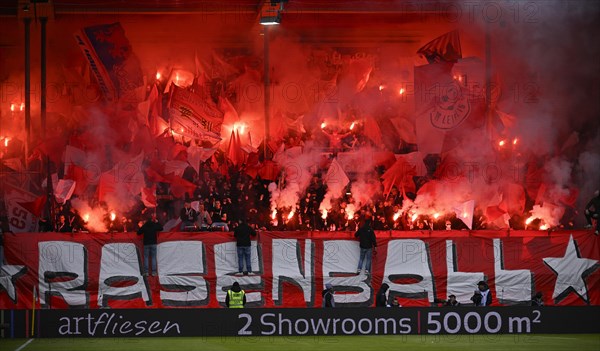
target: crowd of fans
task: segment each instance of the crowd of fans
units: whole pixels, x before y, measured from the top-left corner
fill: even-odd
[[[230,166],[225,173],[222,167],[215,167],[210,159],[200,165],[200,172],[196,172],[189,166],[182,177],[196,185],[194,193],[186,193],[183,198],[175,198],[171,193],[169,183],[158,183],[156,192],[157,202],[156,208],[146,208],[141,201],[126,213],[119,213],[112,219],[108,213],[104,221],[109,232],[135,232],[152,213],[156,213],[159,222],[165,226],[165,230],[210,231],[232,231],[241,220],[246,220],[255,228],[280,231],[285,230],[356,231],[367,213],[372,217],[372,225],[375,230],[423,230],[466,229],[464,223],[455,216],[443,216],[439,218],[420,216],[414,220],[406,213],[400,216],[394,216],[402,208],[403,196],[395,186],[388,194],[379,193],[370,202],[353,212],[347,211],[349,205],[355,206],[349,186],[343,197],[331,201],[331,206],[325,217],[320,207],[328,188],[323,180],[326,168],[314,174],[305,192],[300,197],[296,208],[279,209],[274,213],[271,206],[271,194],[268,187],[273,181],[249,176],[241,169]],[[46,218],[40,219],[40,231],[75,232],[88,230],[86,221],[68,200],[64,205],[55,206],[53,221]],[[285,142],[304,146],[301,140],[291,137]],[[218,159],[225,160],[225,155],[219,151]],[[347,146],[342,146],[341,150],[347,150]],[[330,158],[334,158],[334,153],[330,153]],[[482,228],[479,223],[474,228]],[[293,209],[294,215],[288,216]],[[176,227],[169,227],[169,222]]]
[[[233,231],[240,220],[245,220],[255,228],[270,230],[356,231],[368,212],[374,230],[457,230],[468,229],[461,219],[452,214],[442,214],[436,217],[426,216],[410,217],[408,211],[401,211],[404,197],[414,201],[415,193],[402,193],[394,186],[387,194],[381,190],[366,204],[356,205],[349,185],[342,197],[331,200],[331,206],[325,215],[320,207],[328,188],[323,179],[327,171],[327,162],[337,156],[338,152],[347,152],[369,145],[370,141],[361,132],[343,133],[335,129],[323,129],[317,135],[289,133],[282,143],[285,148],[301,147],[305,152],[310,149],[322,149],[325,160],[322,167],[315,172],[308,186],[294,208],[280,208],[273,212],[269,188],[283,182],[284,177],[268,180],[250,176],[243,165],[235,167],[229,162],[226,153],[219,150],[215,156],[200,164],[198,172],[191,166],[186,169],[182,177],[195,185],[195,190],[178,199],[172,195],[169,183],[156,183],[156,207],[146,207],[141,200],[125,213],[118,213],[111,218],[108,214],[103,218],[108,232],[136,232],[151,214],[156,214],[159,222],[165,226],[165,230],[211,231]],[[39,231],[72,232],[89,231],[87,220],[72,206],[70,200],[63,204],[53,206],[52,215],[40,219]],[[488,225],[482,209],[476,207],[473,216],[472,230],[486,229]],[[509,223],[512,229],[527,229],[523,225],[525,218],[514,214]],[[428,176],[414,178],[417,189],[429,180],[434,169],[428,166]],[[390,150],[403,153],[413,151],[414,145],[405,144],[402,150]],[[374,178],[385,173],[384,167],[373,168]],[[262,162],[264,148],[258,152]]]

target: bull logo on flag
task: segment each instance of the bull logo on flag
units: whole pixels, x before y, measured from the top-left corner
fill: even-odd
[[[444,89],[436,104],[433,107],[429,114],[431,123],[433,127],[444,130],[450,130],[460,125],[469,115],[471,111],[471,106],[467,95],[463,93],[461,87],[457,82],[453,82]]]

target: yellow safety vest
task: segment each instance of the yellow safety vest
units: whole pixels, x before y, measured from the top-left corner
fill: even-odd
[[[233,292],[232,290],[228,290],[229,302],[229,308],[243,308],[244,306],[243,301],[245,293],[242,289],[240,292]]]

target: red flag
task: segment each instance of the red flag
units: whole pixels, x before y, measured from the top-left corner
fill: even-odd
[[[426,44],[417,51],[417,54],[425,56],[428,62],[431,63],[444,61],[445,62],[455,62],[462,57],[462,53],[458,30],[454,30],[434,39]]]
[[[490,206],[486,208],[486,212],[485,215],[488,221],[492,222],[499,218],[503,216],[506,212],[499,208],[499,206]]]
[[[241,148],[241,142],[240,144],[239,134],[234,131],[232,132],[228,149],[228,157],[230,161],[231,161],[233,165],[237,166],[241,165],[244,161],[244,154]]]
[[[265,180],[276,181],[278,177],[279,171],[279,167],[275,162],[268,160],[266,160],[258,171],[258,175],[263,179]]]
[[[366,117],[365,122],[364,128],[364,132],[365,136],[371,140],[375,146],[379,147],[382,143],[382,134],[381,130],[379,126],[373,117]]]
[[[40,152],[47,156],[50,160],[56,164],[60,163],[62,159],[62,155],[65,149],[66,142],[63,138],[59,137],[55,137],[53,138],[48,138],[41,143],[37,148]]]
[[[382,176],[382,183],[384,187],[384,195],[388,195],[394,185],[403,190],[403,192],[416,192],[416,187],[412,177],[416,175],[415,167],[409,164],[403,157],[399,157],[392,167],[389,168]]]
[[[155,183],[152,187],[148,188],[146,187],[142,188],[141,194],[141,198],[144,205],[149,208],[154,208],[157,206],[156,187]]]
[[[143,151],[147,155],[151,155],[156,148],[156,143],[148,126],[141,126],[138,130],[134,137],[131,147],[130,152],[132,154],[138,154]]]
[[[168,183],[170,183],[170,187],[172,195],[176,198],[182,198],[185,193],[192,197],[197,185],[186,180],[181,177],[171,174],[170,174],[165,177]]]
[[[378,166],[381,165],[386,169],[390,168],[392,166],[396,163],[396,158],[394,153],[390,151],[375,151],[372,153],[373,157],[373,161],[374,165]]]
[[[525,192],[522,186],[518,184],[513,183],[509,183],[503,187],[502,192],[502,201],[498,207],[505,212],[511,215],[516,214],[522,214],[525,208]]]
[[[162,174],[161,174],[154,169],[150,167],[147,167],[145,171],[148,181],[155,182],[166,182],[166,181]]]
[[[173,146],[172,153],[172,157],[168,160],[174,160],[187,162],[187,149],[184,145],[177,143]]]
[[[246,166],[244,170],[245,174],[254,179],[258,174],[259,168],[256,166]]]
[[[27,202],[18,202],[18,206],[19,205],[32,214],[37,217],[41,217],[41,215],[47,200],[47,196],[45,194],[36,198],[35,200]]]
[[[175,142],[172,136],[162,136],[157,138],[156,139],[156,145],[158,152],[158,156],[160,160],[171,160],[173,152],[172,151],[175,146]]]
[[[74,194],[80,196],[84,194],[89,184],[95,184],[99,179],[100,173],[100,169],[91,169],[89,170],[73,164],[68,167],[67,173],[65,175],[65,179],[70,179],[75,181],[75,187]]]
[[[117,183],[115,175],[114,170],[110,170],[112,171],[105,172],[101,174],[97,190],[98,200],[101,201],[105,201],[108,194],[117,192]]]
[[[405,118],[398,117],[390,119],[390,121],[398,135],[404,142],[411,144],[416,144],[417,142],[414,123]]]

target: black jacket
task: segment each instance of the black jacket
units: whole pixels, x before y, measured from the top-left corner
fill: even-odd
[[[197,219],[199,215],[194,209],[190,208],[186,209],[187,208],[182,208],[180,211],[180,218],[182,221],[195,222]]]
[[[73,230],[71,226],[67,223],[61,224],[62,223],[57,223],[56,226],[56,232],[72,232]]]
[[[386,294],[387,290],[389,289],[389,285],[385,283],[383,283],[380,288],[376,296],[376,307],[387,307],[388,305],[388,300]]]
[[[162,225],[156,222],[150,220],[145,222],[142,226],[137,232],[138,235],[143,235],[143,245],[157,245],[157,233],[163,230]]]
[[[247,247],[251,246],[251,240],[250,236],[256,236],[257,234],[255,230],[246,223],[241,223],[234,229],[234,237],[236,238],[237,246],[242,247]]]
[[[593,198],[586,204],[585,210],[590,212],[591,213],[600,213],[600,196],[597,196]]]
[[[377,246],[375,234],[370,224],[370,221],[368,221],[355,233],[355,237],[359,239],[360,243],[360,248],[365,249],[373,248]]]
[[[322,292],[323,303],[323,307],[328,308],[335,307],[334,297],[333,296],[333,292],[329,289],[324,289]]]
[[[476,307],[477,306],[483,306],[482,302],[483,296],[481,291],[476,291],[472,297],[471,296],[471,301],[473,301]],[[485,306],[490,306],[492,303],[492,294],[490,289],[486,287],[487,293],[485,304]]]

